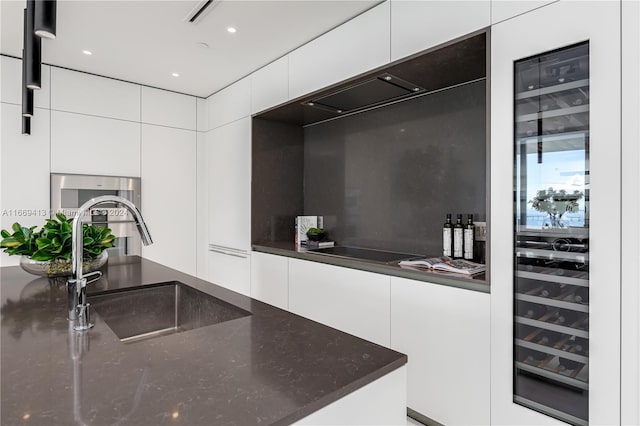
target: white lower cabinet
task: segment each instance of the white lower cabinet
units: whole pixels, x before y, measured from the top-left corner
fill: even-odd
[[[390,342],[390,276],[297,259],[289,259],[289,308],[292,312],[381,345],[389,347]]]
[[[232,252],[226,252],[224,249],[215,249],[210,249],[208,253],[208,267],[207,280],[213,283],[250,297],[251,257],[247,254],[244,255]]]
[[[490,424],[490,294],[419,281],[391,277],[391,348],[408,355],[408,380],[407,401],[408,407],[442,424],[455,425]]]
[[[288,257],[274,255],[258,252],[252,252],[251,257],[251,297],[280,308],[287,310],[289,305],[288,286]]]

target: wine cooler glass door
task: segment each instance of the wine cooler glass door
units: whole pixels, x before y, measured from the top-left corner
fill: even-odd
[[[514,402],[575,425],[588,425],[589,357],[589,87],[589,43],[585,42],[515,62],[514,77],[515,206],[514,289]]]

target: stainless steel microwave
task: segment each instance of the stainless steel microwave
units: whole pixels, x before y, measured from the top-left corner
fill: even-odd
[[[52,214],[59,212],[70,218],[76,216],[79,207],[87,201],[98,196],[107,195],[116,195],[127,199],[132,202],[140,209],[141,195],[141,178],[91,175],[61,174],[51,173],[51,208]],[[113,248],[108,250],[110,256],[141,255],[141,243],[133,218],[127,209],[120,207],[116,204],[104,204],[92,209],[85,217],[87,222],[99,227],[108,226],[116,237]]]

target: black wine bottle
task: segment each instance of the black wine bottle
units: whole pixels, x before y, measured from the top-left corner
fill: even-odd
[[[463,255],[464,259],[473,260],[474,256],[474,241],[475,227],[473,223],[473,217],[472,213],[467,215],[468,221],[464,228],[463,235],[464,239],[463,244]]]
[[[448,257],[452,257],[453,253],[452,254],[453,240],[453,226],[451,220],[451,213],[446,214],[446,221],[443,226],[443,255]]]
[[[558,340],[558,336],[554,333],[549,331],[546,331],[536,336],[535,343],[546,346],[553,346],[554,343]]]
[[[569,327],[576,323],[580,318],[580,313],[574,311],[562,309],[560,311],[556,321],[557,324]]]
[[[576,361],[561,357],[558,358],[559,362],[560,370],[574,370],[582,368],[585,364]]]
[[[453,258],[463,258],[463,235],[462,214],[457,215],[456,223],[453,228]]]
[[[543,352],[538,351],[530,349],[521,348],[520,353],[521,354],[520,359],[524,362],[533,364],[537,364],[546,359],[549,355]]]
[[[560,295],[565,286],[563,285],[558,284],[554,283],[549,283],[551,284],[545,284],[543,289],[541,290],[540,295],[540,296],[548,298],[552,298],[557,296]]]

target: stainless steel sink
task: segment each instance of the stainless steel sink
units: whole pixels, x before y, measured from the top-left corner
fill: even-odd
[[[129,343],[164,335],[178,333],[251,315],[250,313],[207,294],[179,282],[172,282],[93,295],[88,297],[91,306],[123,342]]]

